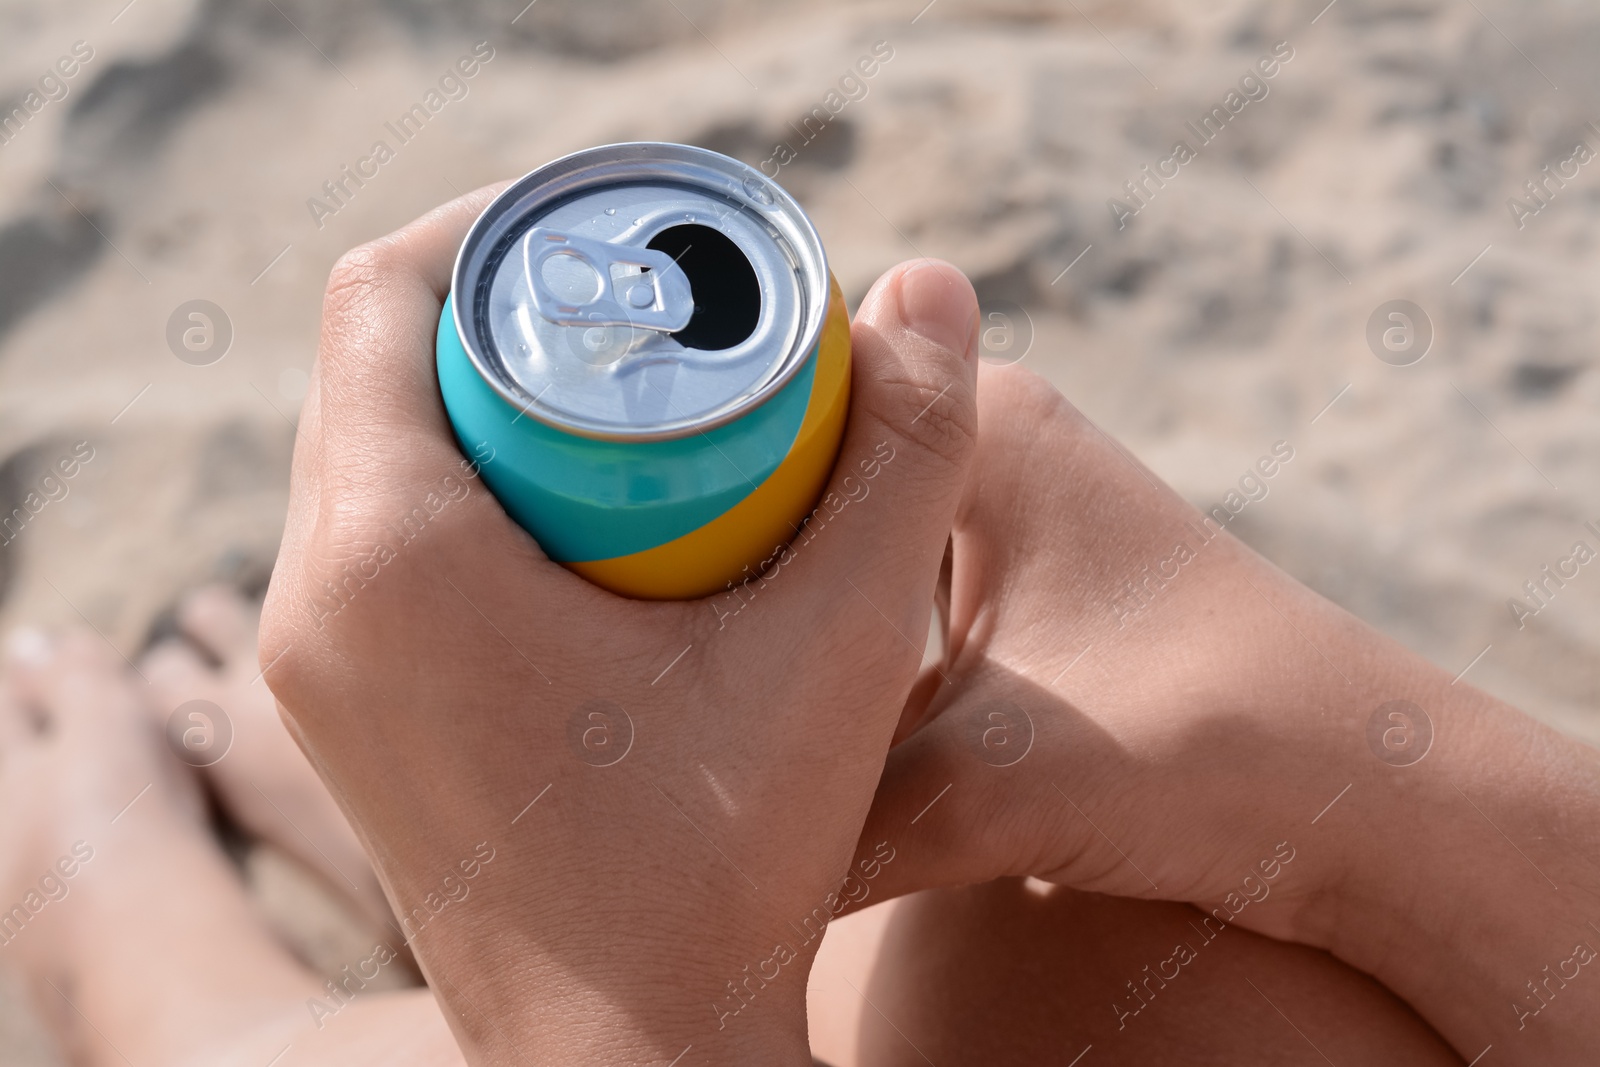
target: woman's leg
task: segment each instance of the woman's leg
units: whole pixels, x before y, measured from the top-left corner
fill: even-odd
[[[1222,929],[1188,905],[1134,901],[1009,880],[963,889],[920,894],[851,916],[831,928],[812,975],[812,1011],[835,1022],[820,1028],[816,1054],[839,1067],[978,1063],[1003,1065],[1268,1064],[1459,1065],[1461,1061],[1411,1009],[1371,979],[1319,951],[1275,941],[1234,927]],[[854,1035],[837,1023],[856,1019]]]

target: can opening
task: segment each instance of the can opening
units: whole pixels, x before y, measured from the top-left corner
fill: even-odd
[[[720,231],[703,225],[687,224],[667,228],[652,239],[647,247],[671,256],[689,279],[695,305],[693,315],[686,328],[671,335],[684,347],[712,351],[730,349],[749,339],[758,325],[761,307],[761,292],[754,268],[739,246]]]

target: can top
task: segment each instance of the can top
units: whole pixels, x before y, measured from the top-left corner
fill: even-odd
[[[829,297],[829,273],[820,238],[796,201],[755,168],[715,152],[690,146],[642,141],[583,150],[534,170],[501,193],[475,222],[462,245],[453,273],[455,324],[466,352],[483,379],[527,416],[566,432],[614,440],[658,440],[686,436],[730,422],[766,401],[797,373],[820,339]]]

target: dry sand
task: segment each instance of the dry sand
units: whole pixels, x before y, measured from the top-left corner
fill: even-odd
[[[75,442],[89,441],[95,458],[0,554],[0,623],[90,621],[131,657],[179,591],[211,576],[257,579],[270,567],[282,522],[293,425],[315,351],[320,290],[336,255],[454,195],[596,142],[647,138],[699,142],[759,164],[880,40],[894,56],[781,177],[814,215],[852,304],[882,269],[910,255],[944,256],[968,269],[990,311],[1011,313],[1032,338],[1025,360],[1196,504],[1214,505],[1276,441],[1291,442],[1297,456],[1234,528],[1285,569],[1440,664],[1579,737],[1600,741],[1600,564],[1584,568],[1520,631],[1506,602],[1600,523],[1600,374],[1594,373],[1600,165],[1588,165],[1520,229],[1506,201],[1582,142],[1600,150],[1600,11],[1569,1],[1362,0],[1207,4],[965,0],[903,3],[541,0],[515,20],[522,0],[467,3],[115,0],[55,6],[0,0],[0,100],[15,100],[79,39],[96,57],[0,151],[0,505],[6,513]],[[480,40],[495,59],[339,211],[318,225],[306,203]],[[1437,331],[1428,357],[1407,368],[1379,362],[1364,340],[1369,315],[1395,298],[1419,303]],[[209,367],[181,363],[164,341],[168,315],[192,298],[215,301],[233,324],[232,349]],[[1280,41],[1294,56],[1209,146],[1186,131]],[[1199,152],[1120,230],[1106,202],[1181,137]],[[18,1012],[0,1013],[0,1060],[28,1065],[51,1062]]]

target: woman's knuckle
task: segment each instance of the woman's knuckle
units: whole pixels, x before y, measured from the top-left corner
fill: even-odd
[[[977,426],[969,390],[964,383],[956,383],[940,389],[921,383],[908,383],[900,386],[899,418],[895,420],[909,439],[919,448],[951,464],[960,464],[970,454],[976,440]]]
[[[331,303],[363,294],[381,285],[387,276],[394,272],[393,255],[382,241],[376,241],[363,244],[344,252],[335,263],[330,273],[325,296]]]

